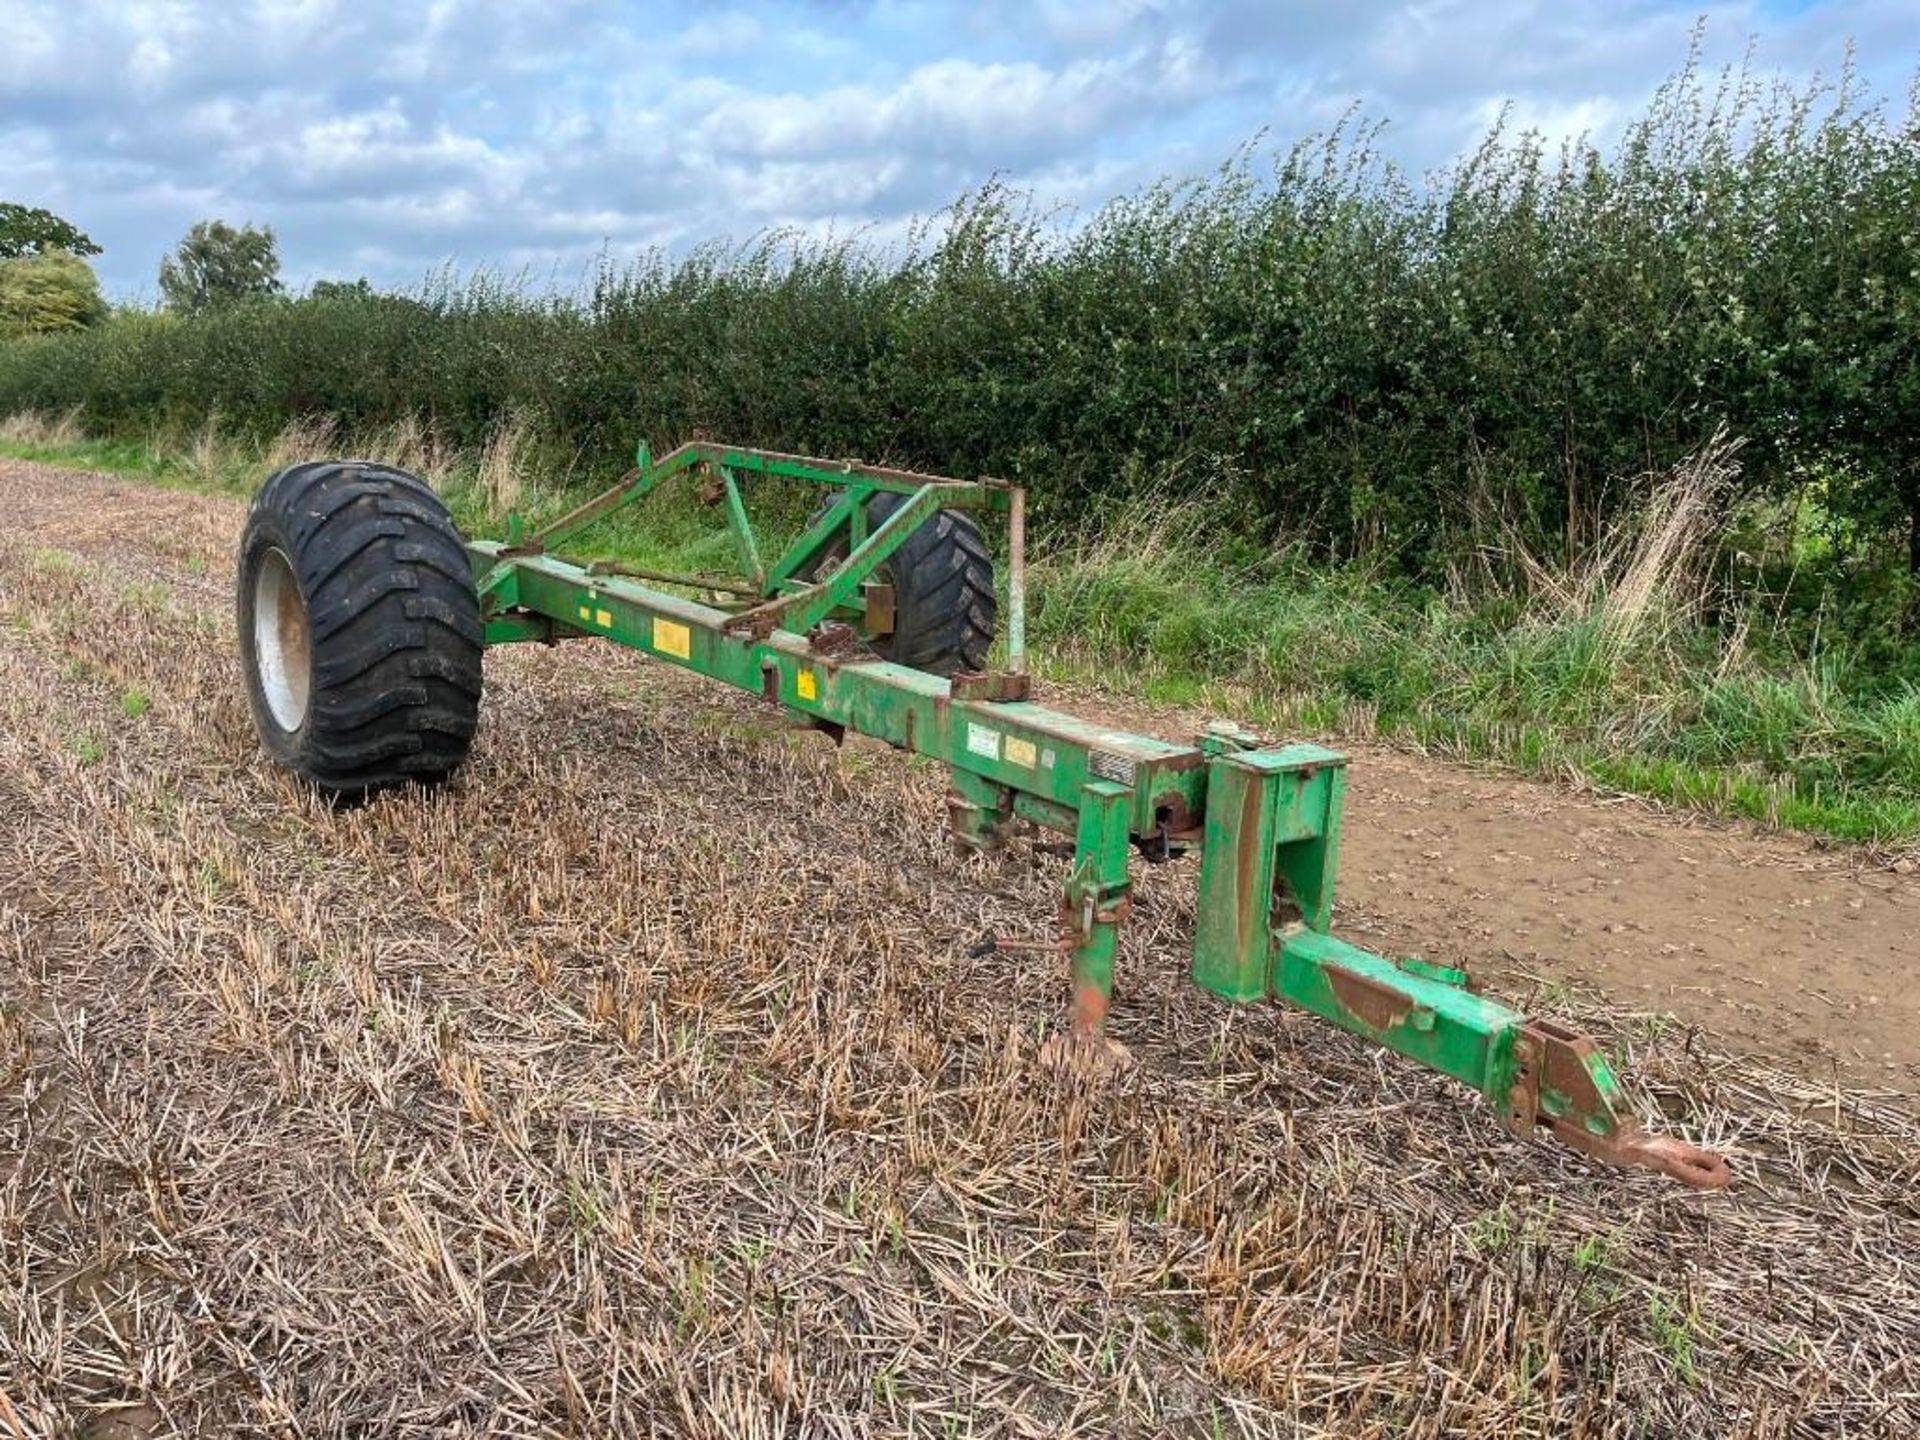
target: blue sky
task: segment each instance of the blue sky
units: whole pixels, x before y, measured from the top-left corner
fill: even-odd
[[[107,248],[97,264],[112,294],[150,295],[159,258],[197,218],[273,225],[290,282],[365,274],[382,283],[412,284],[438,263],[501,267],[570,285],[604,246],[617,255],[784,225],[898,241],[913,220],[996,173],[1059,206],[1084,210],[1160,176],[1205,171],[1257,132],[1285,141],[1335,122],[1356,101],[1387,124],[1387,149],[1416,172],[1443,164],[1480,136],[1501,105],[1551,135],[1614,133],[1684,56],[1692,26],[1704,20],[1707,60],[1723,63],[1753,44],[1756,67],[1794,79],[1837,72],[1852,38],[1863,77],[1901,108],[1920,53],[1917,0],[1753,0],[1716,4],[1628,0],[1360,0],[1105,0],[791,0],[791,4],[593,3],[589,0],[266,0],[224,5],[188,0],[0,0],[0,197],[59,210]]]

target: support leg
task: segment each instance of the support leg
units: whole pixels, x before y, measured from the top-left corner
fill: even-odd
[[[1132,794],[1126,786],[1096,780],[1083,789],[1078,824],[1074,868],[1067,882],[1062,916],[1071,941],[1071,979],[1073,994],[1073,1028],[1076,1036],[1099,1036],[1109,1008],[1118,926],[1128,907],[1129,816]]]
[[[1210,764],[1192,974],[1199,986],[1240,1002],[1259,999],[1273,991],[1277,937],[1298,925],[1323,934],[1330,926],[1345,770],[1345,758],[1310,745],[1216,757]]]
[[[1006,828],[1013,816],[1012,792],[1005,787],[967,771],[955,768],[951,773],[952,790],[949,796],[949,825],[957,844],[966,850],[993,851],[1004,846]]]

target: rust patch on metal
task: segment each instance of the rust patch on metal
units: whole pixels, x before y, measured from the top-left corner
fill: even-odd
[[[893,585],[879,581],[866,581],[862,586],[865,608],[866,631],[875,637],[891,635],[896,627],[896,593]]]
[[[1260,824],[1265,797],[1263,785],[1244,783],[1237,834],[1241,839],[1236,846],[1236,893],[1233,913],[1243,924],[1250,919],[1263,930],[1269,923],[1272,903],[1271,889],[1259,883],[1259,848],[1249,841],[1261,833]]]
[[[1587,1061],[1601,1052],[1591,1038],[1550,1021],[1536,1020],[1526,1027],[1543,1053],[1542,1087],[1569,1097],[1575,1112],[1584,1114],[1603,1113],[1610,1108],[1593,1081]]]
[[[826,620],[815,626],[807,635],[811,652],[827,661],[842,661],[859,657],[865,653],[865,644],[858,632],[845,622]]]
[[[1674,1137],[1648,1134],[1635,1122],[1625,1122],[1608,1135],[1594,1135],[1574,1120],[1548,1119],[1542,1123],[1559,1142],[1613,1166],[1650,1169],[1698,1189],[1717,1190],[1730,1186],[1734,1173],[1724,1156]]]
[[[1024,673],[1002,672],[974,672],[960,671],[951,676],[950,689],[951,698],[965,701],[1010,702],[1025,701],[1031,697],[1032,677]]]
[[[723,628],[728,635],[744,635],[756,641],[764,641],[779,627],[787,606],[783,603],[776,602],[739,612],[726,622]]]
[[[1515,1042],[1516,1061],[1524,1044],[1542,1056],[1536,1066],[1535,1118],[1561,1143],[1604,1162],[1621,1167],[1650,1169],[1698,1189],[1718,1190],[1730,1185],[1733,1171],[1724,1156],[1674,1137],[1647,1134],[1633,1118],[1619,1118],[1594,1081],[1587,1061],[1600,1053],[1591,1038],[1547,1021],[1529,1022]],[[1539,1114],[1537,1092],[1543,1088],[1569,1100],[1564,1113],[1550,1116]],[[1595,1117],[1611,1123],[1601,1134],[1587,1127],[1586,1120]],[[1511,1107],[1520,1072],[1516,1068],[1516,1085],[1509,1093]]]
[[[1375,980],[1330,963],[1324,971],[1335,998],[1344,1010],[1376,1033],[1391,1030],[1405,1020],[1413,1006],[1405,996]]]
[[[1109,999],[1096,984],[1085,983],[1074,986],[1072,1030],[1078,1035],[1087,1036],[1098,1034],[1103,1028],[1109,1009]]]
[[[589,576],[611,576],[633,578],[715,592],[734,597],[759,597],[760,591],[725,577],[700,574],[685,574],[608,561],[595,560],[582,567]]]
[[[1193,815],[1184,792],[1174,790],[1162,792],[1153,797],[1152,805],[1170,839],[1178,840],[1195,837],[1203,833],[1203,826],[1199,817]]]
[[[1539,1120],[1538,1093],[1542,1057],[1540,1040],[1526,1029],[1515,1038],[1513,1050],[1513,1077],[1505,1096],[1503,1116],[1508,1129],[1521,1137],[1529,1136]]]

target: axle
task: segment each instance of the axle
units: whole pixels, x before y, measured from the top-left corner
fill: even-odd
[[[1188,746],[1124,732],[1031,703],[1024,673],[938,675],[871,657],[844,642],[848,621],[886,613],[885,563],[937,509],[1020,507],[1012,487],[698,444],[653,461],[643,446],[634,476],[529,539],[468,543],[489,644],[598,636],[763,697],[838,736],[849,730],[943,761],[951,770],[950,827],[964,846],[995,848],[1018,818],[1071,838],[1073,856],[1062,894],[1057,950],[1069,961],[1075,1034],[1097,1036],[1109,1012],[1117,934],[1128,912],[1132,853],[1163,860],[1199,849],[1200,871],[1192,980],[1234,1002],[1280,998],[1467,1084],[1485,1096],[1516,1135],[1544,1134],[1612,1164],[1649,1167],[1701,1188],[1724,1186],[1731,1174],[1721,1157],[1639,1128],[1611,1066],[1591,1040],[1469,991],[1462,972],[1370,954],[1330,933],[1346,758],[1311,744],[1268,748],[1234,728],[1215,728]],[[556,557],[548,549],[683,471],[705,475],[709,499],[726,504],[749,587],[723,587],[701,577],[612,572]],[[740,480],[764,473],[835,486],[835,498],[787,552],[767,565],[745,521]],[[882,523],[867,528],[867,501],[882,492],[900,497]],[[734,597],[713,603],[661,588],[664,584]],[[844,558],[829,555],[835,535],[846,537]]]

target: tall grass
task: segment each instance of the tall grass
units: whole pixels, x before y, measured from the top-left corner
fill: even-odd
[[[1814,833],[1901,846],[1920,836],[1920,683],[1868,672],[1858,652],[1843,646],[1809,649],[1710,614],[1724,533],[1712,522],[1718,499],[1739,484],[1740,447],[1721,436],[1665,474],[1639,478],[1647,499],[1574,567],[1518,554],[1509,584],[1464,576],[1450,589],[1412,583],[1377,564],[1330,565],[1303,545],[1250,549],[1204,501],[1151,491],[1122,504],[1104,529],[1041,536],[1029,567],[1030,628],[1043,668],[1057,676],[1326,736],[1385,738]],[[201,424],[131,442],[77,440],[70,421],[19,415],[0,421],[0,453],[96,466],[244,496],[270,471],[303,458],[344,453],[401,465],[428,476],[469,532],[500,535],[509,507],[539,523],[572,503],[563,475],[541,469],[522,424],[505,422],[475,454],[428,447],[418,420],[345,433],[330,422],[295,421],[263,442]],[[732,568],[731,537],[683,486],[601,525],[579,542],[578,554],[709,573]],[[772,544],[802,523],[805,495],[771,497]]]
[[[1059,670],[1157,700],[1250,713],[1276,726],[1325,734],[1392,738],[1451,755],[1483,759],[1774,825],[1857,840],[1904,844],[1920,833],[1920,686],[1906,680],[1876,683],[1847,658],[1752,643],[1750,628],[1706,623],[1700,578],[1716,542],[1687,513],[1717,463],[1710,454],[1666,476],[1636,524],[1622,523],[1609,556],[1573,573],[1534,569],[1526,586],[1470,603],[1354,565],[1331,569],[1298,547],[1236,560],[1204,512],[1149,507],[1099,540],[1042,554],[1031,575],[1032,631]]]

